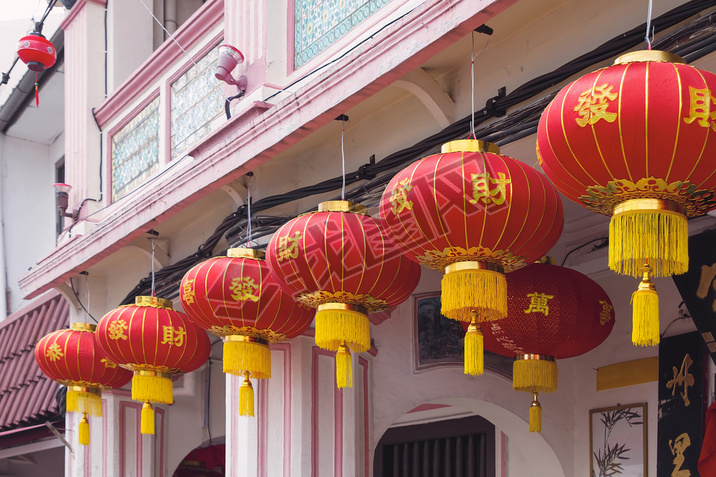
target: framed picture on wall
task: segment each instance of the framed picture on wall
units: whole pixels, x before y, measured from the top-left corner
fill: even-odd
[[[647,403],[638,403],[627,405],[621,405],[605,408],[590,410],[590,476],[595,477],[647,477]]]
[[[415,296],[414,344],[414,363],[416,371],[441,366],[462,366],[464,358],[464,330],[459,322],[448,318],[441,314],[441,306],[440,293],[437,292]],[[485,351],[485,369],[490,370],[511,379],[513,359]]]

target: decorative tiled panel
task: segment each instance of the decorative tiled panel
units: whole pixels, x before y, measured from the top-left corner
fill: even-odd
[[[224,105],[223,88],[224,83],[216,79],[214,75],[218,56],[218,45],[201,59],[171,85],[171,159],[179,156],[212,131],[212,121],[222,114]]]
[[[295,68],[300,67],[347,33],[392,0],[295,0],[294,59]]]
[[[112,184],[112,200],[115,201],[125,196],[152,175],[159,168],[159,96],[150,103],[126,125],[112,137],[112,162],[111,166]]]

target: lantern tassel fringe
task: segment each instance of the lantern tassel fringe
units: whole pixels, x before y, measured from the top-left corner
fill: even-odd
[[[638,290],[632,294],[631,302],[633,307],[632,326],[632,341],[634,345],[641,346],[651,346],[658,345],[660,341],[659,304],[659,298],[655,286],[650,278],[650,267],[646,264],[643,268],[644,275],[642,281],[639,285]]]
[[[143,375],[135,373],[132,379],[132,399],[138,401],[149,401],[164,404],[173,404],[173,384],[171,379],[167,377],[152,375]]]
[[[95,417],[102,417],[102,408],[101,395],[89,392],[76,391],[68,390],[66,398],[66,412],[80,412]]]
[[[90,441],[90,431],[89,424],[86,413],[83,413],[83,416],[79,424],[78,429],[78,438],[79,444],[84,445],[89,445]]]
[[[446,273],[443,277],[441,286],[442,314],[449,318],[466,322],[472,322],[476,310],[478,314],[477,321],[482,322],[504,318],[507,314],[507,286],[505,276],[499,272],[481,269],[467,269]]]
[[[263,343],[227,340],[224,344],[223,372],[228,374],[241,375],[249,371],[253,377],[259,379],[267,379],[271,377],[271,356],[269,346]]]
[[[530,407],[529,416],[529,432],[541,432],[541,412],[542,410],[541,405],[537,398],[538,393],[534,392],[533,395],[533,399],[532,403]]]
[[[315,321],[315,341],[317,346],[332,351],[337,351],[342,343],[349,347],[351,351],[361,353],[371,348],[370,335],[370,325],[367,315],[353,310],[319,309],[316,314]]]
[[[637,277],[641,275],[644,262],[648,260],[653,269],[653,276],[660,277],[682,274],[688,271],[688,220],[683,214],[667,210],[652,210],[648,209],[618,213],[611,218],[609,229],[609,267],[617,273]]]
[[[245,373],[245,378],[239,389],[239,415],[242,416],[254,417],[254,392],[253,387],[249,378],[249,373]]]
[[[535,359],[519,359],[514,361],[513,366],[513,389],[518,391],[531,392],[535,390],[539,392],[553,392],[557,390],[558,374],[557,366],[555,360]]]
[[[484,371],[484,338],[480,329],[473,320],[469,326],[466,333],[464,343],[464,374],[476,376],[482,375]]]
[[[336,355],[336,383],[338,388],[351,388],[353,385],[352,360],[350,349],[345,344],[341,344]]]
[[[141,413],[140,424],[140,430],[141,434],[149,435],[153,435],[155,431],[155,415],[153,407],[151,403],[147,401],[145,401],[142,407]]]

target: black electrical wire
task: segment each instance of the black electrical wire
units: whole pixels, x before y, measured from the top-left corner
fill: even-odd
[[[476,126],[491,118],[502,115],[507,109],[540,95],[583,70],[610,59],[642,43],[646,23],[610,40],[554,70],[531,80],[507,94],[492,101],[490,106],[475,112],[474,117]],[[384,187],[394,174],[385,174],[433,152],[437,152],[442,143],[469,135],[472,115],[468,115],[435,134],[424,139],[412,146],[389,155],[377,163],[364,165],[360,170],[346,174],[346,185],[354,184],[367,176],[383,175],[346,193],[346,199],[354,200],[378,187]],[[246,205],[242,206],[225,218],[210,237],[191,255],[156,272],[155,279],[157,293],[163,290],[165,296],[177,296],[178,282],[187,270],[202,260],[212,256],[214,248],[229,230],[235,232],[248,223]],[[476,131],[477,138],[489,137],[505,144],[534,133],[536,126],[533,117],[539,114],[556,92],[551,92],[544,97],[499,121]],[[252,212],[258,212],[311,196],[338,190],[342,184],[342,177],[337,177],[285,193],[267,197],[252,203]],[[651,21],[656,31],[662,31],[716,5],[716,0],[692,0]],[[148,293],[151,275],[142,279],[124,299],[121,304],[133,303],[135,296]],[[705,45],[703,49],[690,53],[691,62],[711,51],[711,45]],[[499,129],[507,124],[507,119],[519,127],[510,127],[501,134]],[[668,41],[672,37],[668,37],[661,42]]]

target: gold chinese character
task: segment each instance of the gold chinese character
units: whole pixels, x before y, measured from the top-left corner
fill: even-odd
[[[117,367],[117,365],[113,362],[105,358],[104,358],[100,361],[105,364],[105,368],[108,368],[113,369]]]
[[[683,433],[673,440],[669,439],[669,447],[674,458],[672,462],[674,464],[674,468],[671,474],[671,477],[691,477],[691,473],[688,469],[680,470],[685,461],[684,452],[691,444],[689,435],[687,433]]]
[[[45,356],[53,362],[58,360],[64,356],[63,352],[57,343],[52,343],[54,344],[50,345],[46,351]]]
[[[682,398],[686,407],[690,406],[690,401],[688,395],[688,388],[694,385],[695,381],[693,375],[689,373],[689,369],[693,362],[689,354],[685,354],[680,369],[672,366],[674,378],[666,383],[666,387],[672,389],[672,396],[675,396],[677,386],[684,386],[684,391],[680,395]]]
[[[184,343],[184,338],[186,334],[185,329],[181,327],[175,328],[171,326],[165,325],[163,328],[163,341],[159,344],[169,344],[170,346],[174,346],[181,347]]]
[[[524,310],[523,309],[524,313],[543,313],[545,317],[549,315],[548,299],[549,300],[555,297],[552,295],[548,295],[540,293],[532,293],[527,295],[530,299],[530,304],[528,309]]]
[[[610,103],[607,101],[613,101],[617,99],[619,93],[612,93],[613,86],[606,83],[583,92],[579,97],[577,106],[573,110],[579,113],[580,117],[576,119],[577,124],[581,127],[596,124],[601,118],[610,123],[615,121],[617,117],[617,113],[607,111]]]
[[[606,300],[599,300],[599,302],[602,306],[602,310],[601,310],[599,315],[600,319],[600,325],[604,325],[611,320],[611,311],[613,310],[613,306],[609,304]]]
[[[407,192],[411,190],[412,186],[410,183],[410,178],[407,177],[395,184],[391,192],[390,201],[392,205],[391,211],[392,209],[393,214],[397,214],[401,212],[405,209],[412,210],[413,202],[407,200]]]
[[[713,97],[709,89],[697,89],[690,86],[689,88],[690,94],[690,102],[689,117],[684,118],[684,122],[687,124],[692,124],[695,120],[699,126],[706,127],[711,126],[714,131],[716,131],[716,125],[711,121],[716,119],[716,111],[711,112],[711,104],[712,102],[716,103],[716,98]]]
[[[473,199],[468,200],[472,204],[476,204],[479,200],[485,204],[493,203],[497,205],[502,205],[507,198],[507,185],[511,183],[511,179],[507,178],[503,172],[499,172],[496,178],[491,176],[489,172],[485,172],[478,174],[472,174],[471,177],[473,188]]]
[[[279,237],[278,250],[278,256],[277,260],[280,262],[284,260],[294,259],[298,257],[298,244],[302,237],[302,235],[300,232],[296,231],[292,237],[287,235],[285,236]]]
[[[259,285],[255,283],[254,279],[247,277],[243,277],[241,278],[237,277],[232,279],[230,290],[234,293],[231,295],[234,300],[239,301],[251,300],[255,302],[260,298],[252,293],[259,288]]]
[[[188,304],[193,304],[195,300],[195,296],[194,285],[195,279],[190,279],[183,283],[183,294],[184,302]]]
[[[701,266],[701,272],[699,284],[696,292],[696,296],[701,299],[706,299],[708,295],[710,287],[716,290],[716,283],[713,278],[716,278],[716,262],[710,266],[704,265]],[[712,304],[712,308],[716,313],[716,296]]]
[[[120,318],[119,320],[112,322],[108,328],[109,332],[109,338],[113,340],[118,340],[120,339],[127,340],[128,338],[125,332],[128,328],[126,321]]]

